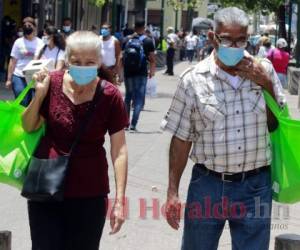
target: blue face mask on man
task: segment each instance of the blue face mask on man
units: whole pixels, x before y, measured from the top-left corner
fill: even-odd
[[[82,86],[88,85],[90,83],[97,77],[97,71],[98,67],[97,65],[93,66],[80,66],[70,65],[69,68],[69,73],[73,79],[76,84]]]
[[[110,34],[110,30],[105,28],[102,28],[101,31],[101,35],[104,37],[108,37]]]
[[[220,45],[217,51],[217,55],[220,61],[225,65],[231,67],[235,66],[243,59],[244,55],[244,48],[227,47]]]

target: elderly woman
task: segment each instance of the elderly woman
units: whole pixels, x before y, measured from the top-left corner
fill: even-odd
[[[123,209],[127,176],[127,148],[125,140],[124,128],[129,125],[127,115],[121,94],[115,86],[105,81],[104,90],[86,131],[77,145],[76,154],[72,154],[64,192],[66,198],[61,202],[28,202],[29,218],[33,250],[57,250],[62,249],[77,250],[98,250],[107,211],[106,200],[109,190],[108,167],[105,150],[103,146],[107,130],[110,136],[111,156],[115,172],[116,194],[110,217],[111,221],[111,235],[119,231],[124,221]],[[103,81],[97,77],[97,70],[101,65],[101,43],[99,37],[92,32],[86,31],[80,31],[72,34],[67,38],[66,54],[67,70],[53,72],[48,76],[43,72],[38,73],[35,96],[23,115],[23,125],[25,130],[29,132],[37,130],[45,122],[47,126],[46,131],[34,156],[43,159],[55,158],[68,152],[75,138],[77,129],[87,110],[92,100],[98,85]]]

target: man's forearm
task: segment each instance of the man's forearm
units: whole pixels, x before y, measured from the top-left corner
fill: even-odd
[[[267,105],[267,112],[268,128],[270,132],[274,131],[278,126],[278,122],[277,119]],[[271,80],[266,84],[265,89],[276,101],[276,98],[274,90],[272,81]]]
[[[174,193],[178,193],[179,186],[181,177],[186,166],[188,158],[192,143],[190,142],[184,141],[174,136],[173,136],[170,147],[169,158],[169,183],[168,192]]]

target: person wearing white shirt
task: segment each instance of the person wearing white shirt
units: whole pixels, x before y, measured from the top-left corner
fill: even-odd
[[[197,46],[198,42],[198,37],[191,32],[187,37],[186,35],[185,42],[186,50],[186,54],[190,63],[192,63],[194,56],[195,50]]]
[[[54,64],[55,70],[60,70],[64,69],[65,65],[65,40],[62,34],[60,34],[56,28],[52,26],[48,26],[45,30],[44,35],[42,39],[44,43],[36,52],[35,57],[35,59],[49,59],[53,60]]]
[[[36,36],[36,24],[33,18],[29,17],[23,18],[23,27],[24,37],[18,38],[15,42],[12,49],[11,54],[11,58],[9,63],[8,70],[6,85],[7,89],[12,87],[15,97],[17,98],[27,85],[23,72],[23,70],[28,63],[33,59],[37,49],[41,47],[43,43],[41,39]],[[30,91],[23,100],[21,104],[24,106],[28,106],[32,98],[33,93],[34,92]]]
[[[118,82],[122,80],[121,67],[121,46],[119,40],[111,34],[111,25],[107,23],[104,23],[101,27],[101,35],[100,37],[102,45],[101,49],[102,63],[100,71],[102,71],[106,72],[106,80],[114,84],[117,84],[117,77],[119,78]]]

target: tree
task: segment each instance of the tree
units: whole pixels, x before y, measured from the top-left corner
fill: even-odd
[[[98,7],[101,7],[105,4],[106,0],[89,0],[89,3],[94,5]]]
[[[194,10],[201,6],[203,2],[203,0],[168,0],[167,3],[168,5],[173,7],[175,11],[186,8],[187,10],[187,23],[188,27],[191,27],[192,22],[194,15]]]
[[[217,1],[225,7],[230,6],[236,6],[249,11],[253,11],[257,12],[260,11],[265,15],[274,11],[277,17],[277,21],[279,26],[278,36],[286,38],[287,36],[286,28],[285,23],[285,0],[256,0],[258,1],[250,0],[246,0],[242,1],[238,0],[219,0]]]

